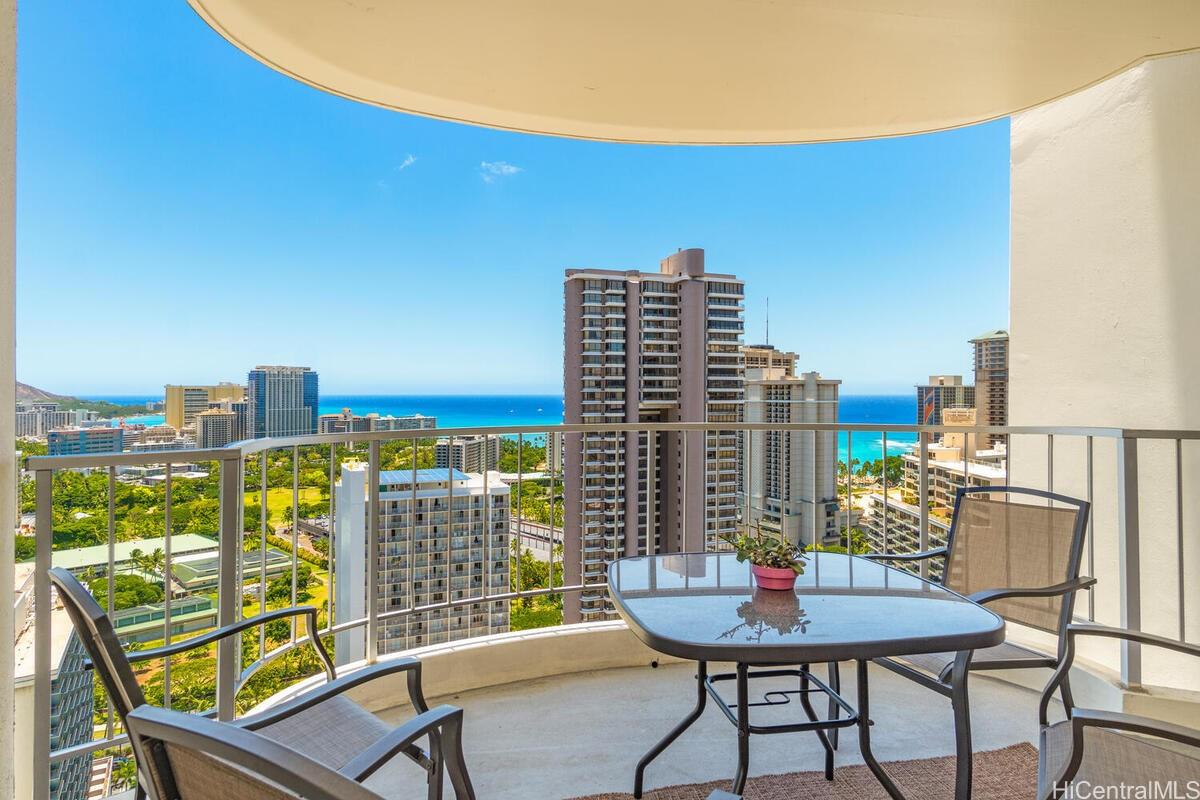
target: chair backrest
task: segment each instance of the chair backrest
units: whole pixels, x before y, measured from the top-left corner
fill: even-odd
[[[135,750],[154,749],[165,754],[168,767],[162,778],[161,800],[297,800],[382,800],[381,796],[322,764],[265,737],[240,727],[174,711],[143,705],[130,714],[128,724]]]
[[[1035,489],[1002,486],[959,489],[947,545],[949,553],[942,582],[950,589],[966,595],[987,589],[1022,589],[1047,587],[1078,578],[1089,507],[1088,502]],[[1058,634],[1069,621],[1074,593],[1046,598],[1013,598],[992,602],[987,605],[1006,620]]]
[[[56,567],[49,570],[50,581],[55,586],[74,627],[123,723],[131,710],[145,703],[144,696],[107,615],[87,589],[67,569]]]

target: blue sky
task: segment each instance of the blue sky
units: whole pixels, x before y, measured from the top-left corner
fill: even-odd
[[[929,374],[970,371],[969,336],[1008,323],[1008,121],[940,134],[865,143],[759,148],[654,147],[592,143],[500,132],[400,115],[326,95],[260,66],[211,32],[184,3],[79,3],[45,0],[20,5],[18,92],[18,378],[51,391],[88,395],[154,393],[165,383],[240,379],[257,363],[305,364],[320,371],[323,392],[558,392],[561,388],[562,269],[581,266],[650,270],[678,247],[704,247],[710,270],[737,273],[747,284],[747,342],[762,339],[765,298],[770,297],[772,344],[801,353],[801,367],[842,379],[844,394],[905,392]]]

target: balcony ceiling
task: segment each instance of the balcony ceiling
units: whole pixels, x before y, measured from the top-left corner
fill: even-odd
[[[188,0],[202,18],[230,42],[272,68],[330,93],[399,111],[511,130],[603,140],[663,143],[796,143],[879,137],[940,130],[1000,117],[1075,91],[1151,56],[1200,47],[1200,3],[1195,0],[680,0],[438,0],[434,2],[378,0]]]

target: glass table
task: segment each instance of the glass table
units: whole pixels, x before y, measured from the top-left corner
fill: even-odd
[[[648,646],[661,653],[698,662],[696,705],[692,712],[645,755],[636,767],[634,796],[641,798],[645,768],[702,715],[709,695],[738,730],[738,758],[732,793],[742,794],[749,765],[750,735],[813,730],[825,750],[825,776],[832,781],[837,729],[857,726],[861,753],[867,765],[893,799],[904,797],[871,752],[867,662],[874,658],[954,651],[965,665],[972,650],[1000,644],[1004,639],[1004,621],[986,608],[917,575],[860,557],[818,552],[809,555],[805,573],[798,577],[794,591],[776,591],[756,588],[748,563],[739,563],[733,553],[687,553],[621,558],[608,566],[609,591],[615,606],[632,631]],[[851,660],[857,663],[857,709],[840,696],[838,683],[828,684],[811,673],[808,665]],[[798,696],[807,719],[786,725],[755,725],[750,722],[749,708],[787,703],[789,694]],[[762,702],[749,702],[748,682],[754,678],[797,676],[799,690],[767,692]],[[720,681],[735,681],[736,703],[726,703],[715,687]],[[809,695],[820,694],[828,699],[829,717],[818,719]],[[708,675],[707,662],[735,662],[735,673]],[[969,731],[956,731],[956,736],[969,736]]]

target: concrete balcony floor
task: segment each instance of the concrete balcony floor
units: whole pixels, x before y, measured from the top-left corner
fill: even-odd
[[[465,752],[478,797],[494,800],[571,797],[609,791],[631,791],[634,766],[643,753],[688,713],[695,701],[694,664],[671,664],[607,669],[540,678],[431,698],[431,704],[449,703],[466,709]],[[886,670],[871,666],[872,748],[881,761],[952,755],[954,748],[950,701]],[[736,731],[711,701],[702,718],[647,769],[647,789],[667,785],[732,778],[736,759]],[[975,751],[995,749],[1023,741],[1036,743],[1037,692],[977,673],[972,675],[972,723]],[[752,737],[751,776],[823,768],[821,747],[813,732]],[[399,758],[368,782],[387,796],[423,797],[423,779],[412,763]],[[804,714],[795,698],[788,706],[750,710],[755,723],[792,720]],[[861,764],[855,729],[843,730],[837,765]],[[855,705],[853,664],[842,664],[843,694]],[[764,679],[751,684],[751,688],[796,688],[788,679]],[[399,706],[378,712],[389,722],[399,723],[412,712]],[[712,664],[710,672],[726,672],[726,665]]]

